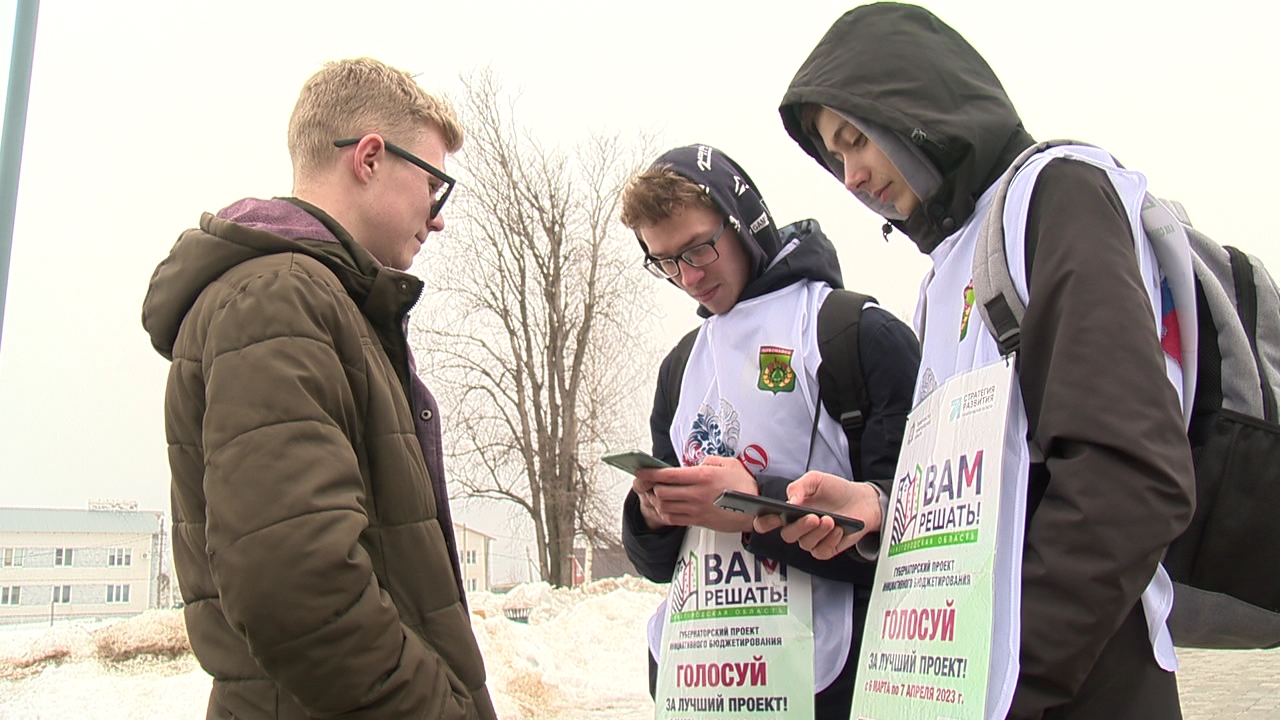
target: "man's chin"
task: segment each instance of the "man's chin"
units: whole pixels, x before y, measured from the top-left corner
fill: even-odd
[[[707,302],[698,303],[709,312],[714,315],[722,314],[732,308],[732,304],[727,304],[720,300],[718,296],[714,296]]]
[[[415,250],[407,254],[407,257],[402,260],[395,268],[395,269],[406,272],[410,270],[419,252],[416,248]]]
[[[894,204],[886,202],[882,202],[874,196],[864,192],[853,192],[854,196],[867,207],[877,214],[889,220],[905,220],[908,216],[901,212]]]

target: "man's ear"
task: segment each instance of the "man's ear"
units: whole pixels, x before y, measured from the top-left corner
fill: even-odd
[[[385,142],[381,136],[375,133],[366,135],[358,142],[352,155],[351,168],[361,183],[367,183],[371,181],[374,174],[386,158]]]

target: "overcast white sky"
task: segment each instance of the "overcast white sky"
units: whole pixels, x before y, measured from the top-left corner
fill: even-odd
[[[0,356],[0,506],[84,507],[90,497],[132,498],[148,509],[168,510],[168,473],[161,413],[167,363],[151,350],[138,316],[149,276],[182,230],[240,197],[288,194],[291,186],[285,127],[300,84],[326,60],[367,54],[418,73],[425,88],[455,91],[458,73],[487,63],[523,92],[520,118],[549,144],[570,143],[587,129],[660,130],[665,146],[705,141],[735,157],[756,180],[780,223],[816,216],[836,243],[849,286],[877,295],[888,308],[909,319],[926,261],[902,235],[883,242],[878,222],[789,140],[775,110],[789,79],[822,34],[849,4],[817,0],[649,0],[643,3],[569,2],[309,2],[223,0],[218,2],[47,0],[41,6],[14,243]],[[1276,3],[1097,0],[1052,3],[939,0],[925,5],[971,40],[1001,77],[1031,133],[1041,139],[1064,135],[1097,143],[1148,175],[1155,194],[1181,199],[1198,225],[1217,240],[1238,245],[1280,271],[1275,215],[1280,50],[1274,36],[1280,17]],[[660,289],[670,342],[696,322],[690,302],[674,289]],[[13,1],[0,5],[5,67]],[[471,518],[493,534],[510,535],[497,519]]]

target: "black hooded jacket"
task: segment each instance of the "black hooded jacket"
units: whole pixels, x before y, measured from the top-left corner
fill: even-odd
[[[795,76],[784,97],[780,111],[787,130],[803,149],[828,170],[812,138],[801,126],[799,107],[805,103],[825,105],[879,124],[918,145],[943,175],[943,185],[906,220],[890,222],[928,253],[971,218],[978,197],[995,182],[1021,151],[1034,144],[1006,93],[988,64],[957,32],[926,11],[912,6],[883,3],[859,8],[846,14],[827,33]]]
[[[1083,164],[1057,158],[1045,165],[1030,199],[1026,235],[1030,300],[1023,322],[1018,375],[1032,438],[1045,460],[1031,465],[1023,569],[1020,674],[1010,718],[1176,717],[1178,701],[1173,676],[1155,666],[1139,599],[1169,543],[1188,525],[1194,504],[1194,474],[1177,395],[1167,380],[1152,311],[1134,256],[1131,230],[1124,207],[1105,173]],[[801,124],[803,104],[821,104],[877,123],[918,145],[944,176],[942,185],[905,220],[891,223],[926,253],[973,221],[976,201],[1032,141],[991,68],[959,34],[922,8],[892,2],[859,7],[840,17],[803,63],[783,97],[780,112],[789,135],[827,170],[813,139]]]

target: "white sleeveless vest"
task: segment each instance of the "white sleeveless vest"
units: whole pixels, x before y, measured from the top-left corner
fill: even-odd
[[[740,458],[755,473],[797,479],[808,470],[821,470],[846,478],[854,477],[849,461],[847,439],[840,425],[821,408],[818,396],[817,370],[820,360],[816,331],[818,310],[832,288],[818,281],[802,281],[764,296],[742,301],[726,313],[708,318],[700,328],[685,369],[679,401],[670,430],[671,441],[682,466],[698,465],[708,454]],[[815,665],[815,692],[826,688],[840,672],[851,646],[854,590],[851,584],[812,577]],[[666,603],[650,622],[650,649],[658,658]],[[819,420],[813,447],[809,447],[815,413]],[[701,528],[690,528],[690,532],[712,532]]]

